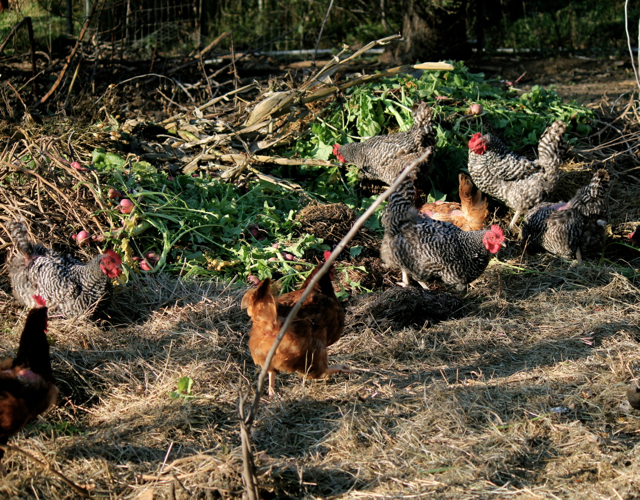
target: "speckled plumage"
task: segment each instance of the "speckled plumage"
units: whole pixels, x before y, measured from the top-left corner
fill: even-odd
[[[32,244],[29,240],[24,224],[17,222],[11,222],[6,225],[19,252],[7,263],[14,296],[18,302],[28,307],[36,307],[33,295],[40,295],[46,300],[50,312],[60,314],[66,317],[75,317],[96,310],[112,292],[112,282],[100,266],[104,259],[108,259],[105,254],[98,255],[85,264],[67,255],[62,255],[39,244]]]
[[[426,288],[423,281],[439,278],[445,283],[454,286],[459,290],[464,290],[468,284],[478,278],[485,271],[492,254],[485,245],[486,238],[491,239],[496,253],[504,238],[502,231],[495,225],[491,230],[475,231],[463,231],[451,223],[443,222],[420,216],[413,204],[414,194],[414,187],[411,179],[406,179],[392,195],[381,220],[386,231],[381,246],[381,256],[388,267],[401,269],[404,275],[410,275]]]
[[[361,177],[366,178],[377,179],[389,185],[393,183],[403,166],[408,164],[423,154],[428,147],[435,147],[435,134],[431,124],[432,116],[432,109],[423,102],[415,106],[413,112],[414,123],[409,130],[393,134],[374,136],[362,142],[349,143],[336,148],[336,152],[343,157],[344,161],[354,164],[360,169]],[[428,178],[432,168],[432,162],[428,160],[417,167],[417,182],[421,183]],[[398,158],[403,158],[403,163],[396,162]]]
[[[469,152],[468,169],[474,183],[481,191],[502,201],[516,212],[512,226],[519,215],[544,200],[545,196],[554,188],[560,176],[559,167],[561,162],[559,149],[566,126],[562,121],[555,121],[549,126],[540,139],[538,147],[538,159],[533,161],[518,155],[509,150],[499,138],[492,134],[475,134],[469,142]]]
[[[605,230],[608,207],[607,198],[609,183],[609,175],[603,168],[596,172],[588,185],[581,188],[569,202],[549,203],[539,204],[527,212],[522,230],[523,240],[529,253],[535,253],[545,250],[553,254],[570,259],[590,253],[598,251],[602,248],[606,235]]]

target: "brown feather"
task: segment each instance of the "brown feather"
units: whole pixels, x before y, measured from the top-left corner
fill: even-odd
[[[279,345],[270,367],[270,372],[297,372],[306,375],[310,378],[320,378],[331,373],[328,366],[327,347],[341,338],[344,327],[345,312],[334,293],[330,273],[326,273],[304,303]],[[299,289],[276,298],[272,293],[269,278],[263,280],[256,289],[246,292],[242,301],[242,307],[246,309],[253,322],[249,340],[249,346],[254,362],[258,365],[262,366],[271,347],[287,316],[304,291],[313,277],[323,265],[318,265]]]

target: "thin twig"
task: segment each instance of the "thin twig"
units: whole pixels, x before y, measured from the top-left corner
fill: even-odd
[[[317,40],[312,61],[315,66],[315,62],[317,55],[317,53],[321,38],[323,31],[330,12],[332,8],[334,0],[330,0],[329,6],[328,7],[324,18],[320,28]]]
[[[50,465],[40,460],[29,453],[15,446],[9,445],[4,445],[0,444],[0,449],[7,451],[14,451],[22,454],[43,467],[47,470],[51,472],[69,486],[80,495],[86,498],[90,497],[89,496],[89,492],[85,489],[77,485],[61,473],[52,468]]]

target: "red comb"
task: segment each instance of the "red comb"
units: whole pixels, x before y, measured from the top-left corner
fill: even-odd
[[[332,252],[330,251],[325,251],[323,254],[325,262],[326,261],[327,261],[330,256]]]
[[[491,225],[491,231],[495,233],[499,238],[504,239],[504,233],[500,226],[495,225]]]
[[[36,302],[38,306],[45,307],[46,307],[46,302],[44,298],[41,296],[36,294],[31,297],[36,301]]]
[[[471,138],[468,143],[468,147],[471,149],[472,149],[480,138],[482,134],[479,132],[474,134],[473,134]]]
[[[111,249],[107,249],[104,254],[112,258],[117,266],[120,266],[122,263],[121,257],[113,250]]]

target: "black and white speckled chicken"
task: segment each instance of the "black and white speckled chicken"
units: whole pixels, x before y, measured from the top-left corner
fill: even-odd
[[[111,293],[113,288],[111,280],[118,277],[122,273],[120,256],[112,250],[108,250],[103,254],[98,255],[85,264],[67,255],[62,255],[39,244],[34,244],[29,240],[25,226],[19,222],[8,222],[7,227],[19,253],[9,261],[8,267],[14,296],[18,302],[28,307],[36,307],[33,295],[39,295],[47,302],[50,311],[68,317],[74,317],[94,313]]]
[[[469,152],[468,169],[474,183],[481,191],[502,201],[515,212],[509,227],[513,228],[519,216],[534,206],[543,201],[545,196],[554,188],[560,176],[559,168],[561,161],[559,151],[566,125],[561,121],[555,121],[545,130],[538,144],[538,160],[530,160],[514,153],[494,134],[489,133],[484,135],[476,132],[469,141]]]
[[[569,259],[576,258],[580,264],[584,255],[602,250],[606,235],[606,220],[608,208],[607,198],[609,183],[609,175],[606,170],[601,169],[596,172],[588,185],[579,189],[576,194],[569,202],[549,203],[543,203],[536,206],[526,213],[522,232],[523,240],[529,253],[535,253],[545,250],[551,253]]]
[[[403,167],[419,157],[425,152],[427,147],[435,147],[435,135],[432,124],[432,110],[426,103],[422,102],[413,107],[413,113],[414,123],[408,131],[385,135],[380,135],[372,137],[362,142],[356,142],[343,145],[336,144],[333,151],[338,160],[343,163],[347,162],[355,165],[359,168],[361,177],[380,180],[388,185],[392,184]],[[418,185],[421,186],[427,180],[433,165],[431,161],[424,161],[416,168]],[[395,162],[400,157],[404,158],[403,162]]]
[[[391,196],[382,218],[385,232],[380,251],[382,258],[387,266],[401,270],[403,278],[401,285],[407,286],[409,274],[424,288],[428,288],[424,281],[438,278],[461,291],[484,272],[492,255],[498,252],[504,240],[504,234],[500,227],[493,225],[489,230],[473,231],[464,231],[450,223],[434,220],[428,217],[419,215],[414,205],[414,186],[411,178],[407,178]]]

